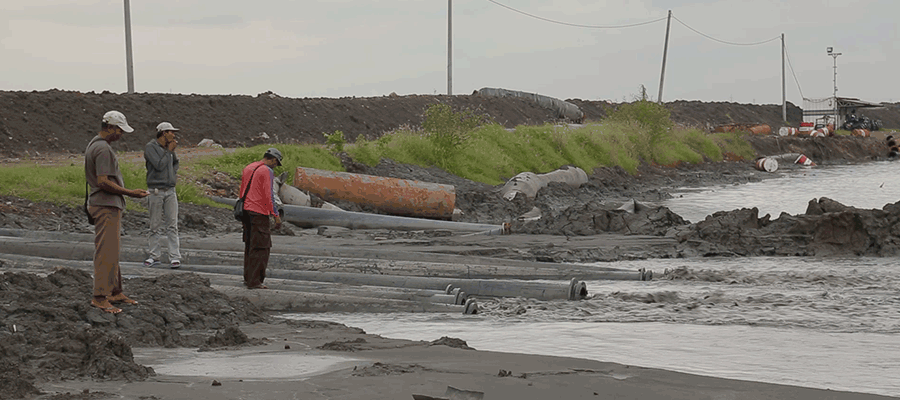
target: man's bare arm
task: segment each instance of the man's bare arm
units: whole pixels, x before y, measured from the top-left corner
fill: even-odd
[[[100,175],[98,178],[98,184],[101,189],[107,192],[129,196],[129,197],[142,198],[149,195],[148,191],[140,189],[127,189],[119,185],[107,175]]]

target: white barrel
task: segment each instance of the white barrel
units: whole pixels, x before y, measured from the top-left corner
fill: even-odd
[[[766,172],[775,172],[778,168],[778,164],[776,160],[772,158],[762,157],[755,161],[755,166],[758,170]]]
[[[801,122],[799,130],[800,135],[801,134],[807,134],[813,130],[814,130],[814,123],[810,122]]]
[[[798,134],[798,132],[797,128],[789,127],[781,127],[778,132],[779,136],[794,136]]]
[[[797,159],[796,159],[795,163],[798,164],[805,166],[809,166],[816,165],[809,158],[802,154],[801,153]]]

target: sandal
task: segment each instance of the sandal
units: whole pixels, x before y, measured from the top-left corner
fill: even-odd
[[[171,269],[178,269],[181,265],[181,264],[180,260],[176,259],[171,261],[170,266]]]
[[[120,293],[118,294],[107,298],[107,300],[111,303],[117,303],[134,304],[138,304],[138,301],[132,299],[127,297],[124,293]]]
[[[248,286],[248,289],[267,289],[269,288],[265,285],[261,284],[260,285],[252,286]]]
[[[98,308],[102,311],[107,313],[116,314],[122,312],[122,309],[116,307],[112,305],[109,301],[105,299],[99,302],[97,299],[92,299],[91,305]]]
[[[159,264],[160,262],[151,257],[144,261],[143,264],[144,267],[152,267]]]

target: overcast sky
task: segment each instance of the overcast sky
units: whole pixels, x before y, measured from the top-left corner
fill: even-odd
[[[872,101],[900,101],[900,45],[897,41],[900,0],[544,0],[452,0],[452,93],[467,94],[485,86],[532,92],[564,99],[631,101],[644,85],[654,101],[658,97],[668,9],[673,11],[662,100],[730,101],[743,103],[780,104],[782,97],[782,63],[780,34],[784,33],[790,65],[786,67],[787,100],[802,106],[802,96],[815,98],[833,95],[834,59],[825,52],[828,46],[843,54],[837,58],[837,95]],[[255,0],[131,0],[135,92],[257,95],[268,90],[286,97],[366,97],[396,94],[447,94],[448,1],[442,0]],[[0,90],[59,90],[127,92],[123,0],[1,0],[0,11]],[[627,28],[594,28],[655,22]],[[756,43],[778,38],[755,46],[720,43]]]

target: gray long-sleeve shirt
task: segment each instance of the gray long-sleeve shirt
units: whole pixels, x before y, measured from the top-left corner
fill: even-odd
[[[147,143],[144,154],[146,167],[147,171],[146,178],[147,185],[149,189],[168,189],[176,186],[176,176],[179,164],[178,159],[174,152],[168,150],[161,145],[154,139]]]

